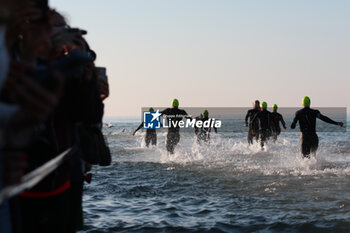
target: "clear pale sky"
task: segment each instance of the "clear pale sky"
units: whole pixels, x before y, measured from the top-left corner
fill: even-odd
[[[297,0],[291,1],[281,0],[130,0],[51,0],[50,4],[67,17],[71,25],[88,30],[87,40],[98,55],[97,65],[107,67],[110,83],[111,96],[105,103],[105,116],[139,116],[141,106],[170,106],[173,98],[179,98],[180,106],[193,107],[249,107],[255,99],[266,100],[270,106],[275,103],[282,107],[299,107],[303,95],[310,95],[313,106],[324,107],[350,107],[350,78],[350,1],[336,0]]]

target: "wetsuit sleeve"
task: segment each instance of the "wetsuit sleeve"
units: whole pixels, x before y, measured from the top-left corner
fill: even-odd
[[[169,115],[169,108],[166,109],[160,112],[162,115]]]
[[[282,115],[280,115],[280,121],[281,121],[284,128],[286,128],[286,124],[284,120]]]
[[[192,117],[188,116],[187,112],[184,110],[182,110],[182,114],[186,116],[185,118],[193,120],[192,119]]]
[[[136,132],[142,128],[144,123],[143,121],[135,131]]]
[[[322,115],[318,110],[316,117],[327,123],[335,125],[338,125],[338,122],[334,121],[326,116]]]
[[[250,113],[250,111],[248,110],[246,115],[245,118],[245,123],[248,124],[248,120]]]
[[[298,113],[296,113],[292,123],[291,125],[291,129],[295,129],[296,125],[298,121]]]

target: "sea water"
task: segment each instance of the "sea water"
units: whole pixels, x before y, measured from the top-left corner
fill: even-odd
[[[276,143],[269,142],[263,152],[257,143],[251,146],[247,145],[246,132],[212,132],[210,144],[198,144],[194,132],[190,130],[184,130],[181,134],[181,139],[172,156],[167,153],[165,147],[166,131],[158,132],[158,145],[147,148],[144,143],[144,132],[140,131],[133,137],[132,132],[140,123],[133,120],[111,122],[103,131],[108,140],[113,158],[112,166],[106,167],[93,167],[93,182],[84,186],[84,204],[85,232],[350,232],[350,132],[319,132],[320,144],[316,157],[309,159],[303,159],[300,153],[298,132],[282,132]]]

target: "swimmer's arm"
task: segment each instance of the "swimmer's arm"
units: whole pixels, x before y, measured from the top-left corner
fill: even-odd
[[[166,108],[168,109],[165,109],[162,111],[159,112],[163,115],[171,115],[170,111],[172,110],[170,108]]]
[[[250,114],[249,115],[250,111],[248,111],[245,117],[245,125],[247,128],[248,124],[248,118]]]
[[[327,123],[335,125],[340,125],[342,128],[343,124],[342,122],[338,122],[334,121],[326,116],[322,115],[319,111],[316,116],[318,118]]]
[[[135,134],[135,133],[143,127],[144,122],[142,122],[139,126],[133,133],[134,136]]]
[[[291,129],[295,129],[296,125],[298,121],[298,119],[297,114],[296,114],[291,125]]]
[[[184,110],[183,109],[182,115],[184,115],[186,119],[188,119],[192,120],[192,117],[188,115],[186,111]]]
[[[286,126],[286,124],[284,120],[282,114],[281,117],[281,121],[284,128],[284,129],[288,128]]]
[[[167,115],[167,113],[168,109],[164,109],[166,110],[161,111],[159,112],[163,115]]]

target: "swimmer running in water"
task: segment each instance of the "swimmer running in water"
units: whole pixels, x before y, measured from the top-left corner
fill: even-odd
[[[197,140],[199,144],[201,140],[202,141],[209,143],[210,141],[210,135],[211,129],[210,125],[212,124],[209,124],[209,127],[204,127],[204,122],[209,121],[211,121],[210,117],[209,119],[209,114],[208,110],[204,110],[203,114],[201,114],[201,116],[196,118],[196,121],[202,121],[203,123],[200,133],[199,130],[196,126],[195,128],[195,132],[197,136]],[[217,128],[214,126],[213,128],[215,132],[216,134],[217,132]]]
[[[272,113],[267,110],[267,104],[266,102],[262,102],[261,107],[262,110],[255,115],[252,120],[252,124],[254,125],[254,124],[258,123],[259,131],[259,137],[262,150],[264,150],[264,146],[266,141],[268,140],[271,135],[271,128],[275,127],[274,126],[273,123],[273,118]]]
[[[149,146],[150,143],[155,146],[157,143],[157,138],[156,129],[147,129],[146,132],[145,139],[146,147],[150,147]],[[142,128],[144,124],[144,122],[142,122],[139,126],[132,134],[134,136],[138,130]],[[152,108],[153,107],[149,108],[149,112],[153,112],[155,110]]]
[[[316,132],[316,120],[317,118],[327,123],[335,125],[340,125],[338,126],[343,127],[343,122],[338,122],[334,121],[327,117],[321,114],[319,110],[313,109],[310,108],[311,101],[309,97],[305,96],[302,101],[303,108],[296,112],[294,119],[291,125],[291,129],[295,129],[297,122],[299,122],[300,130],[301,133],[300,138],[301,151],[305,159],[306,158],[310,158],[310,153],[315,155],[318,148],[319,141],[318,136]]]
[[[166,115],[167,116],[168,126],[169,126],[167,135],[166,144],[166,148],[169,153],[173,155],[175,147],[177,145],[180,140],[180,128],[178,122],[182,120],[184,118],[190,118],[185,110],[179,109],[179,103],[178,99],[174,99],[172,103],[172,108],[168,108],[160,112],[162,115]]]
[[[249,126],[248,130],[248,134],[247,139],[249,144],[253,144],[253,138],[255,137],[257,141],[259,138],[259,127],[257,122],[254,124],[252,124],[252,120],[259,111],[260,113],[260,104],[259,100],[255,100],[254,104],[253,105],[253,109],[248,110],[248,111],[245,117],[245,126],[247,127]],[[249,123],[248,121],[249,118]]]
[[[278,107],[277,104],[274,104],[273,106],[273,110],[272,114],[274,123],[272,129],[272,134],[274,142],[276,142],[279,134],[281,133],[280,122],[281,122],[284,129],[286,129],[287,128],[284,120],[282,115],[281,114],[277,112]]]

